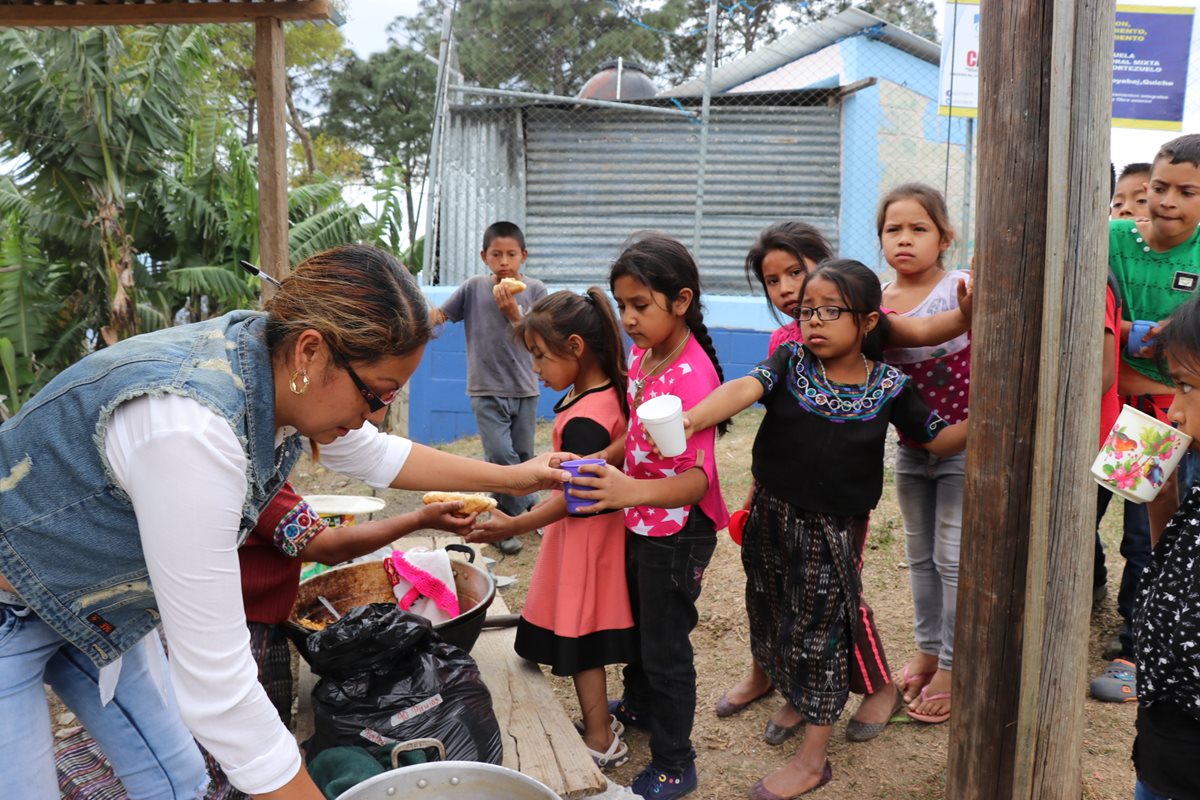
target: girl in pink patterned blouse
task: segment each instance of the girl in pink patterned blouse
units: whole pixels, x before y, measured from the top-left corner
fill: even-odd
[[[636,414],[632,413],[625,441],[625,474],[610,465],[597,477],[572,482],[593,488],[590,492],[569,491],[598,501],[582,511],[624,507],[626,527],[630,530],[627,555],[630,593],[639,642],[639,657],[624,669],[624,698],[610,702],[610,710],[621,723],[650,729],[651,764],[632,782],[633,793],[661,800],[682,796],[697,787],[695,753],[690,738],[696,703],[696,677],[689,634],[697,622],[697,605],[703,574],[716,546],[716,531],[727,526],[729,516],[720,492],[714,448],[716,430],[710,429],[689,438],[684,453],[668,459],[656,455]],[[632,410],[646,400],[666,394],[679,396],[686,411],[719,386],[724,378],[701,311],[699,271],[690,253],[681,243],[660,233],[637,234],[612,265],[609,284],[620,310],[622,325],[634,343],[629,362],[629,404]],[[715,426],[723,432],[727,421]]]
[[[905,539],[914,606],[914,629],[918,654],[908,661],[898,680],[912,718],[931,724],[949,719],[965,460],[965,453],[945,457],[932,454],[901,435],[895,468],[897,497],[905,522]],[[896,280],[883,287],[883,302],[897,319],[924,318],[956,308],[960,286],[969,280],[966,271],[944,271],[941,258],[955,239],[945,202],[939,191],[922,184],[906,184],[894,189],[882,199],[877,216],[877,229],[885,259],[897,274]],[[926,404],[951,424],[967,419],[970,376],[970,336],[965,333],[930,347],[907,347],[885,351],[885,359],[910,376]]]

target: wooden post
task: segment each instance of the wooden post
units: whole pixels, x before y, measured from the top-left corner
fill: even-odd
[[[285,119],[286,83],[282,21],[277,18],[261,18],[256,21],[256,80],[258,119],[259,225],[259,267],[277,279],[282,279],[289,270],[288,248],[287,139]]]
[[[981,196],[977,220],[978,300],[973,329],[973,376],[955,660],[947,797],[957,800],[1080,800],[1080,767],[1095,488],[1087,469],[1097,447],[1102,315],[1107,249],[1107,190],[1111,104],[1112,3],[1095,0],[1014,0],[982,3],[979,138]]]

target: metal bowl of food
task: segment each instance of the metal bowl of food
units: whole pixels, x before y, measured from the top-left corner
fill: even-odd
[[[381,561],[370,561],[345,565],[317,574],[301,583],[296,601],[286,627],[301,653],[307,656],[303,641],[311,633],[323,629],[334,621],[333,615],[320,598],[324,598],[338,612],[344,614],[352,608],[373,603],[395,603],[395,597]],[[452,560],[451,564],[461,611],[457,617],[434,624],[433,628],[440,638],[469,652],[481,632],[487,612],[495,597],[496,587],[492,576],[484,569],[474,564],[475,551],[466,545],[449,544],[444,549],[467,552],[471,561]]]
[[[443,761],[408,766],[388,771],[360,783],[338,796],[338,800],[489,800],[558,800],[558,795],[537,780],[511,769],[486,763]]]

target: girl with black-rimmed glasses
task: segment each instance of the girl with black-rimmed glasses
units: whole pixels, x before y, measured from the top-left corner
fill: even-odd
[[[806,277],[796,311],[805,342],[786,342],[747,376],[725,384],[684,415],[691,432],[701,431],[761,400],[767,410],[753,446],[752,472],[757,484],[743,538],[743,561],[747,574],[747,603],[753,654],[782,695],[809,722],[799,752],[788,764],[755,784],[751,798],[793,798],[829,781],[833,773],[826,756],[830,733],[848,698],[850,650],[860,590],[861,551],[869,513],[882,495],[884,443],[890,423],[935,452],[955,453],[965,446],[965,426],[949,426],[923,403],[906,375],[881,361],[888,323],[880,311],[880,286],[876,274],[859,262],[840,260],[823,264]],[[813,464],[804,481],[794,480],[798,464]]]

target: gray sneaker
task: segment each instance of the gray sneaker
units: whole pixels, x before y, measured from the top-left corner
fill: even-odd
[[[518,537],[513,536],[496,542],[495,545],[504,555],[514,555],[520,553],[524,546]]]
[[[1091,679],[1090,686],[1091,695],[1096,699],[1105,702],[1133,702],[1137,700],[1136,678],[1137,668],[1135,664],[1123,659],[1114,659],[1098,677]]]

